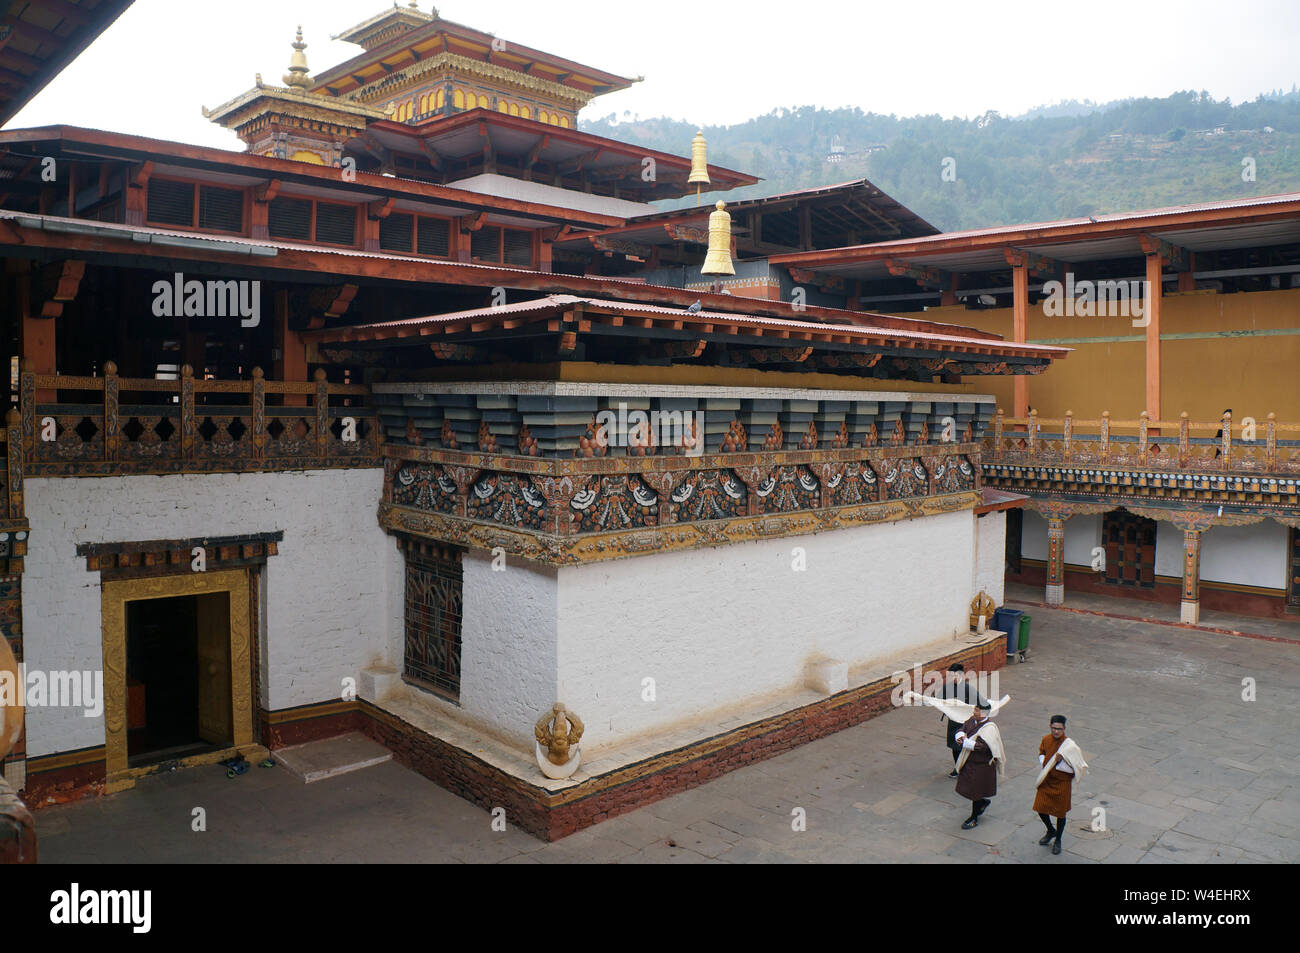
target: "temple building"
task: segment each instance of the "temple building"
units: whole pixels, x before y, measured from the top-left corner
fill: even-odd
[[[987,382],[1001,409],[981,456],[987,485],[1029,496],[1025,511],[1009,514],[1008,579],[1044,585],[1047,603],[1062,603],[1072,589],[1181,605],[1182,620],[1197,623],[1201,607],[1280,618],[1300,611],[1300,392],[1295,385],[1300,294],[1300,194],[1286,194],[1028,225],[905,238],[830,250],[807,250],[770,256],[772,266],[805,270],[849,288],[850,307],[889,307],[898,313],[957,321],[1019,341],[1070,347],[1074,354],[1031,381],[1024,376]]]
[[[1068,556],[1121,523],[1107,570],[1137,592],[1152,578],[1128,529],[1138,517],[1166,520],[1207,569],[1280,535],[1233,536],[1235,522],[1297,525],[1289,391],[1283,373],[1228,374],[1245,396],[1184,379],[1212,353],[1224,368],[1243,367],[1232,348],[1283,339],[1300,197],[946,235],[864,180],[726,204],[726,192],[759,179],[708,163],[703,135],[669,155],[579,131],[581,107],[634,81],[495,37],[411,5],[397,5],[339,35],[363,52],[313,77],[305,29],[294,38],[282,86],[263,83],[204,114],[244,142],[243,154],[67,125],[0,131],[0,240],[13,395],[3,443],[0,626],[29,671],[102,671],[104,711],[33,704],[4,774],[30,803],[125,789],[147,774],[361,729],[432,780],[542,836],[555,838],[885,710],[896,669],[1001,666],[1003,640],[971,631],[970,602],[982,592],[1001,604],[1006,558],[1060,601]],[[1157,289],[1145,332],[1044,317],[1029,279],[1079,266],[1090,279],[1126,277],[1142,260]],[[1211,445],[1206,400],[1239,408]],[[1255,445],[1238,440],[1245,404],[1259,422]],[[663,212],[652,202],[698,196],[697,207]],[[1162,420],[1165,402],[1194,417]]]

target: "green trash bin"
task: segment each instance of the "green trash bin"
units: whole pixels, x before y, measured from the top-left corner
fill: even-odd
[[[1021,616],[1019,624],[1018,641],[1018,653],[1019,661],[1023,662],[1029,645],[1031,620],[1031,616],[1026,613]]]

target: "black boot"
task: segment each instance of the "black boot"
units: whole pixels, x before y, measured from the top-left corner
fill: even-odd
[[[1066,819],[1063,817],[1057,819],[1055,835],[1055,840],[1051,851],[1053,855],[1059,855],[1062,849],[1061,844],[1061,840],[1065,826]]]
[[[1040,846],[1044,846],[1051,842],[1055,836],[1055,832],[1050,818],[1045,814],[1040,812],[1038,815],[1046,827],[1047,832],[1038,842]]]

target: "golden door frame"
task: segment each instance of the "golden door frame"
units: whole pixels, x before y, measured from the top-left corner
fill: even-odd
[[[182,767],[215,762],[239,752],[247,755],[263,751],[253,740],[250,604],[250,581],[248,569],[233,569],[101,582],[101,596],[103,644],[106,794],[132,787],[136,779],[160,770],[159,766],[130,769],[128,761],[126,660],[127,656],[126,604],[132,601],[227,592],[229,596],[230,655],[232,704],[232,740],[229,748],[181,760]]]

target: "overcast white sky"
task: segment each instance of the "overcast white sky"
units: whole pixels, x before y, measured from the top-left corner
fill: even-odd
[[[702,124],[735,123],[784,105],[857,106],[871,112],[974,117],[992,109],[1008,115],[1064,99],[1103,101],[1134,96],[1162,96],[1187,87],[1238,101],[1299,81],[1300,2],[1275,0],[1238,4],[1194,0],[1172,3],[1095,0],[1091,3],[883,2],[663,0],[587,3],[570,0],[451,0],[439,8],[448,19],[618,74],[647,77],[632,89],[599,98],[582,113],[587,119],[627,111],[644,116],[666,115]],[[235,136],[203,119],[199,106],[215,107],[251,87],[258,71],[268,83],[281,84],[296,25],[302,23],[313,75],[356,54],[361,48],[328,39],[388,6],[380,0],[138,0],[131,9],[6,126],[11,129],[60,123],[121,131],[192,143],[237,148]]]

